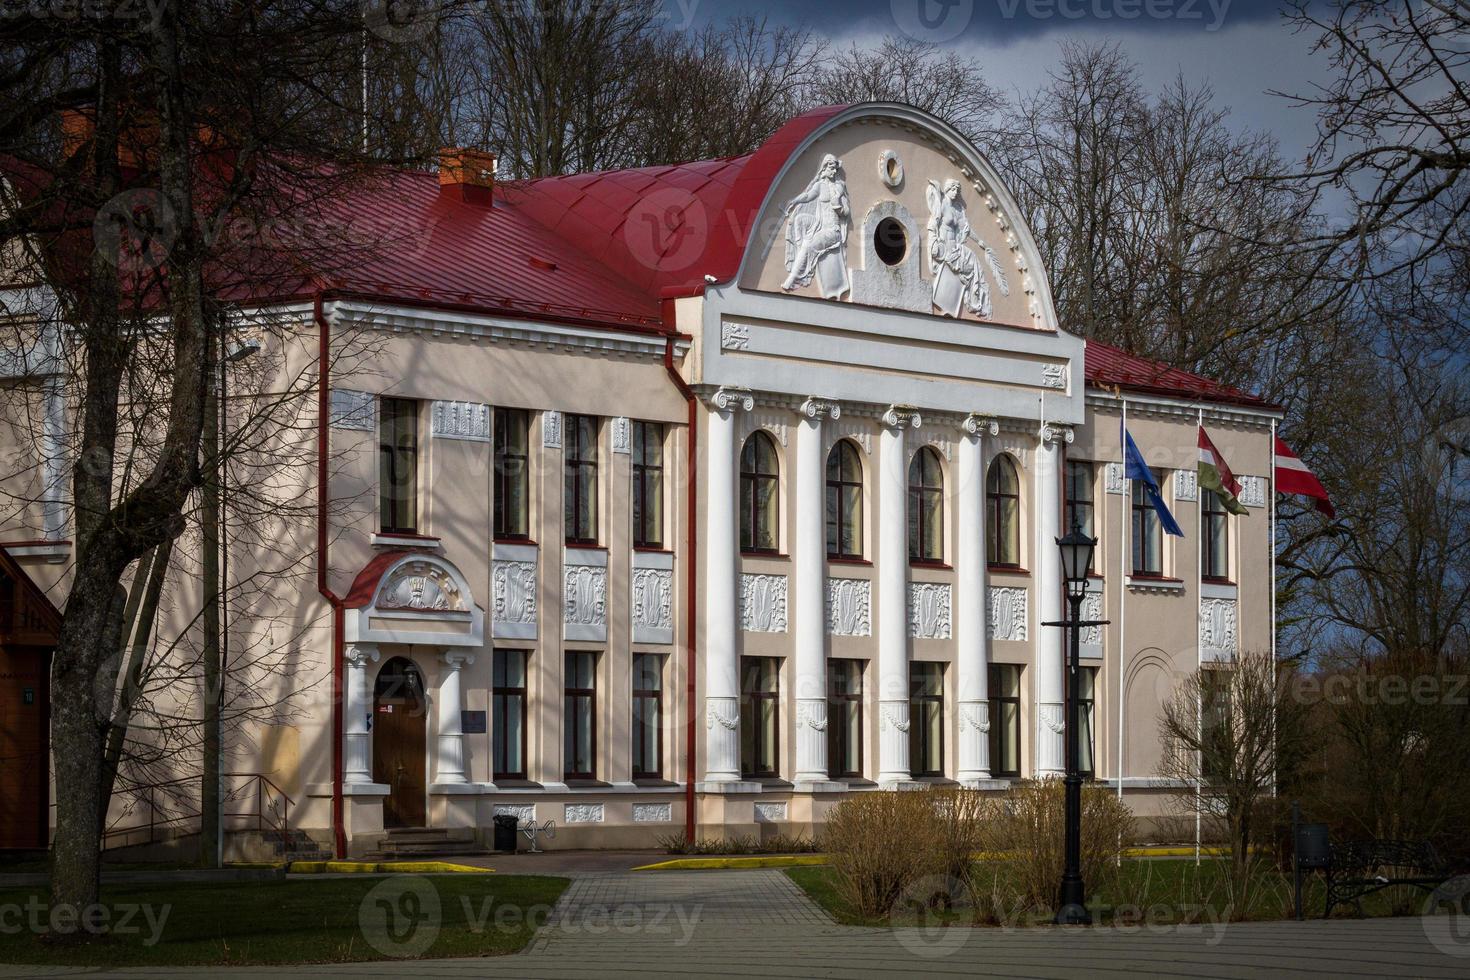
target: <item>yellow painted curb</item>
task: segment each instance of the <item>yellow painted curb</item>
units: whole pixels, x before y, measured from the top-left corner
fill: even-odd
[[[373,874],[411,873],[422,874],[461,873],[481,874],[492,873],[492,869],[435,861],[368,862],[335,861],[293,861],[287,867],[288,874],[352,874],[356,873]]]
[[[811,855],[788,855],[682,858],[637,867],[631,870],[687,870],[742,869],[825,865],[829,860],[826,855],[815,854]]]

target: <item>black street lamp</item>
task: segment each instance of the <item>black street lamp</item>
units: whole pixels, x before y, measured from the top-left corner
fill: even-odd
[[[1080,747],[1079,705],[1077,698],[1080,668],[1080,635],[1083,627],[1106,625],[1106,620],[1082,622],[1082,607],[1097,539],[1085,534],[1075,521],[1067,536],[1055,539],[1060,551],[1070,615],[1066,621],[1042,624],[1069,629],[1070,642],[1066,668],[1065,719],[1065,865],[1059,891],[1059,905],[1055,920],[1056,924],[1089,925],[1092,919],[1085,906],[1085,890],[1080,868],[1081,793],[1082,779],[1079,769]]]

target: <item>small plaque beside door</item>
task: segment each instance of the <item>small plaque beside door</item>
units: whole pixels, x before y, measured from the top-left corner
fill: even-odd
[[[487,712],[482,710],[462,710],[461,715],[461,725],[463,734],[485,734],[487,730]]]

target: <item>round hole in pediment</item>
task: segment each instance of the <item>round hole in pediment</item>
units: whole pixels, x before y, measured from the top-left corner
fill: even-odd
[[[881,261],[890,266],[896,266],[902,262],[907,252],[907,237],[903,224],[895,218],[887,217],[879,221],[874,231],[873,242],[875,253]]]

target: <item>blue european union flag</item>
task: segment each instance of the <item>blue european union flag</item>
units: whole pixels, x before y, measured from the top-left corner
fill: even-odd
[[[1125,452],[1125,477],[1130,480],[1138,480],[1144,484],[1146,496],[1160,518],[1161,524],[1166,533],[1176,536],[1184,537],[1182,530],[1162,499],[1160,487],[1129,433],[1124,428],[1123,433]]]

